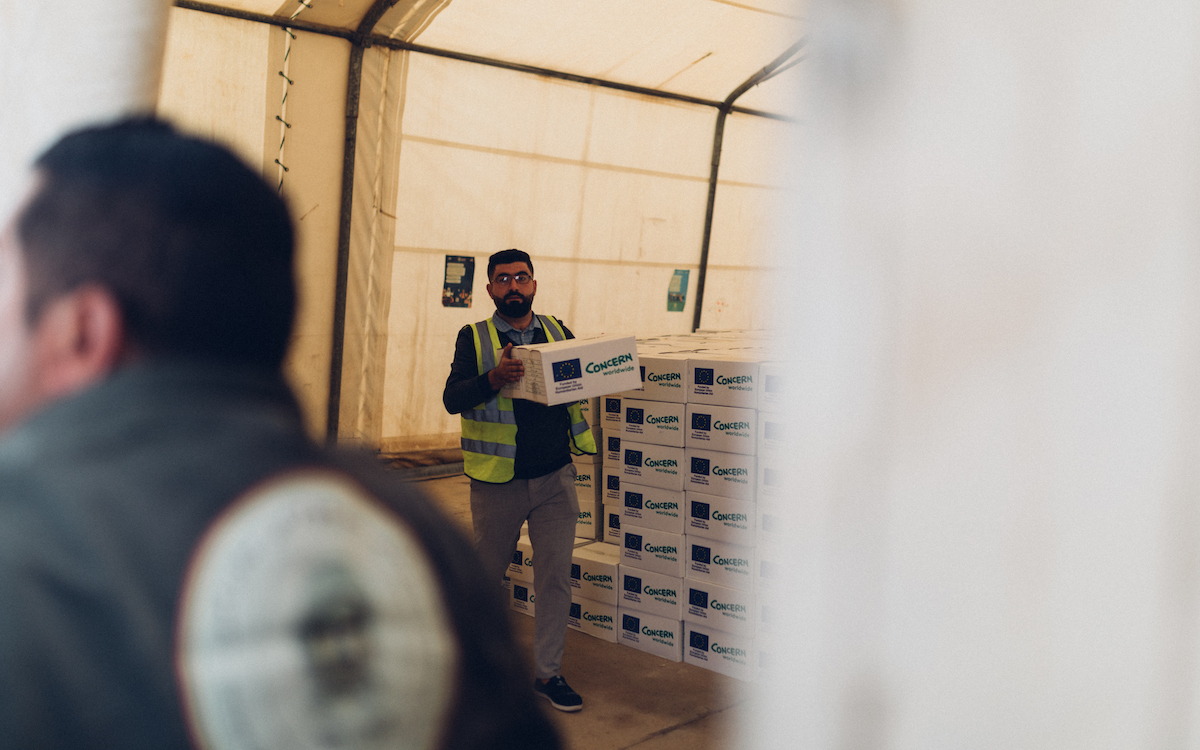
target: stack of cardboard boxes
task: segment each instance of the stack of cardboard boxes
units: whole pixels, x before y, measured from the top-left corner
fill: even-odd
[[[600,453],[575,458],[580,514],[572,573],[574,596],[569,626],[606,640],[622,643],[674,661],[683,661],[741,679],[754,679],[771,655],[771,598],[780,558],[784,470],[783,367],[770,362],[769,343],[761,332],[702,332],[696,334],[637,339],[641,388],[581,401]],[[510,571],[513,609],[533,615],[529,539],[522,537]]]
[[[603,498],[605,539],[621,546],[620,642],[742,679],[754,679],[759,661],[757,636],[761,612],[770,613],[770,577],[778,559],[771,521],[782,498],[777,419],[772,409],[782,389],[765,390],[764,378],[783,374],[771,364],[765,339],[745,332],[639,339],[638,344],[643,387],[600,399],[604,431]],[[661,601],[650,598],[663,592],[673,594]],[[764,519],[772,533],[759,530]]]

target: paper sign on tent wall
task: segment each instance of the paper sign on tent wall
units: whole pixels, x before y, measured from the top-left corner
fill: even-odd
[[[680,270],[675,270],[670,282],[667,297],[667,312],[676,312],[684,310],[686,299],[689,270]]]
[[[447,255],[445,263],[445,274],[442,301],[443,307],[454,307],[469,308],[471,304],[474,270],[474,258],[470,256],[463,256]]]

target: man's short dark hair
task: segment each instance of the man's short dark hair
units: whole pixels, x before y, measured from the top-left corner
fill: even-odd
[[[513,248],[500,251],[490,256],[487,271],[488,280],[491,281],[494,270],[497,265],[519,262],[526,263],[531,274],[533,273],[533,265],[530,257],[526,252]]]
[[[15,223],[28,277],[28,317],[32,323],[52,299],[88,283],[106,288],[119,302],[129,337],[150,356],[180,356],[278,369],[286,352],[294,315],[293,228],[287,208],[277,192],[226,148],[179,132],[164,122],[150,118],[135,118],[79,130],[63,137],[34,162],[41,181]]]

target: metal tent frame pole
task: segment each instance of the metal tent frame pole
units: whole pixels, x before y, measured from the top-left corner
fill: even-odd
[[[718,177],[726,118],[730,112],[741,110],[733,106],[733,102],[751,88],[767,80],[795,64],[798,60],[789,65],[784,65],[798,53],[806,41],[802,38],[769,64],[757,72],[740,85],[719,105],[713,144],[705,220],[694,302],[692,333],[699,329],[703,308],[703,301],[706,282]]]

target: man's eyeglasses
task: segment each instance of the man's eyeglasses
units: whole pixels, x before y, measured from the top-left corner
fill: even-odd
[[[532,279],[531,275],[523,272],[514,275],[504,274],[499,274],[495,276],[492,283],[503,286],[507,286],[513,283],[520,285],[528,284]]]

